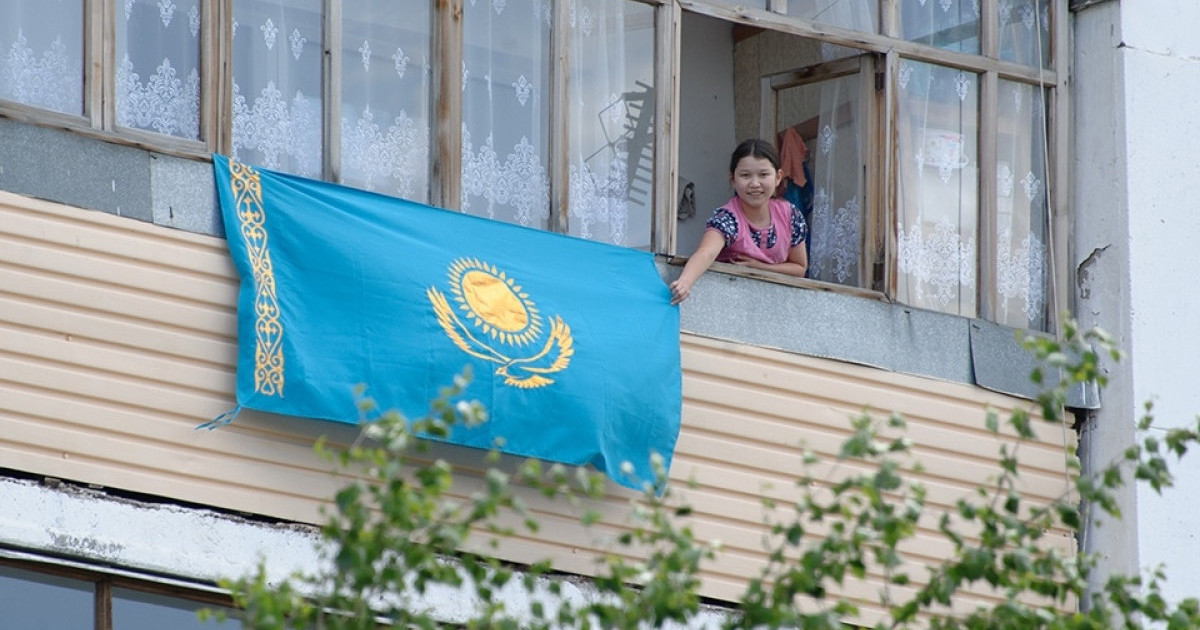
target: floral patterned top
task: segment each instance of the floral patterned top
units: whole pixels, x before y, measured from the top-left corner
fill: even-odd
[[[724,235],[726,246],[730,245],[738,236],[738,224],[732,212],[724,208],[718,208],[707,222],[706,227],[715,229]],[[803,243],[807,236],[807,225],[801,211],[793,204],[791,208],[791,228],[792,235],[790,247],[794,247]],[[773,248],[777,238],[774,223],[768,229],[760,230],[751,227],[751,236],[758,247]],[[762,242],[765,236],[766,243]]]

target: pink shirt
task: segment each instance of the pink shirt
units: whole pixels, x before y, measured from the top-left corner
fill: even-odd
[[[775,198],[770,199],[768,206],[770,218],[776,233],[774,247],[766,247],[767,240],[766,233],[769,228],[759,230],[751,226],[743,211],[740,199],[735,196],[721,208],[730,212],[737,222],[737,236],[723,248],[715,260],[723,262],[732,262],[739,254],[767,263],[781,263],[787,260],[791,248],[792,232],[792,204],[787,200]],[[750,230],[760,232],[763,246],[756,244]]]

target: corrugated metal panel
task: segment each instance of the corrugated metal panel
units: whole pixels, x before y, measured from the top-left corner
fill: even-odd
[[[234,381],[236,280],[223,241],[0,192],[0,466],[291,520],[317,522],[320,508],[339,483],[310,449],[315,438],[325,432],[336,442],[353,439],[352,427],[245,412],[233,425],[211,432],[194,428],[231,407]],[[849,432],[848,417],[865,409],[895,411],[906,416],[932,504],[945,507],[996,473],[999,442],[982,429],[985,404],[1004,414],[1020,401],[982,389],[686,335],[681,339],[684,368],[684,424],[672,472],[673,479],[697,482],[680,493],[696,507],[692,526],[701,537],[722,540],[726,550],[707,574],[706,595],[734,599],[763,562],[763,497],[786,505],[798,495],[793,480],[803,472],[799,443],[830,459]],[[529,496],[530,507],[545,520],[542,535],[505,540],[499,554],[518,563],[553,557],[561,569],[582,573],[593,571],[595,552],[622,529],[629,492],[616,487],[601,505],[609,519],[593,530],[582,530],[570,508]],[[1036,501],[1060,496],[1067,488],[1064,448],[1074,437],[1061,427],[1043,426],[1043,443],[1022,445],[1026,494]],[[950,549],[930,521],[908,550],[915,567],[935,560]],[[878,580],[847,587],[872,614]],[[438,446],[437,454],[471,469],[476,451]],[[856,470],[853,463],[824,464],[813,471],[827,476]],[[480,482],[470,473],[462,475],[460,493],[469,494]],[[1066,531],[1052,536],[1066,550],[1074,547]],[[982,593],[962,599],[961,606],[989,598]]]

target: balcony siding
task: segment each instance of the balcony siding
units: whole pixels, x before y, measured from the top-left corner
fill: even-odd
[[[322,433],[338,444],[355,438],[352,426],[244,412],[233,424],[211,431],[195,428],[233,406],[236,278],[223,240],[0,192],[0,467],[291,521],[320,522],[320,511],[340,482],[310,448]],[[997,473],[999,440],[982,429],[985,405],[1005,413],[1024,402],[974,387],[899,374],[873,368],[709,339],[682,334],[684,420],[672,472],[681,496],[696,508],[691,524],[702,538],[722,540],[725,551],[706,574],[705,595],[732,600],[763,563],[763,497],[774,499],[782,511],[798,495],[793,480],[804,471],[797,446],[802,443],[830,461],[849,431],[847,418],[864,410],[899,412],[906,417],[931,503],[943,509]],[[527,501],[545,523],[541,534],[502,541],[498,554],[519,563],[551,557],[561,570],[586,574],[594,570],[595,553],[624,528],[630,492],[614,486],[599,506],[607,518],[591,531],[580,528],[571,510],[531,494]],[[1041,424],[1041,442],[1021,446],[1024,492],[1034,502],[1046,502],[1068,491],[1065,448],[1073,446],[1075,435],[1061,427]],[[950,550],[931,517],[906,550],[913,569],[935,561]],[[465,496],[479,485],[477,451],[443,445],[435,452],[463,466],[459,491]],[[879,575],[846,587],[872,618]],[[859,469],[851,462],[821,465],[813,471],[827,479]],[[1069,551],[1075,547],[1067,531],[1051,534],[1050,543]],[[964,594],[957,607],[991,600],[986,592]]]

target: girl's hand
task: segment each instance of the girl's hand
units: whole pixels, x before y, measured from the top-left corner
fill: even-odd
[[[678,278],[669,285],[672,296],[671,305],[677,305],[686,300],[690,293],[692,283]]]

